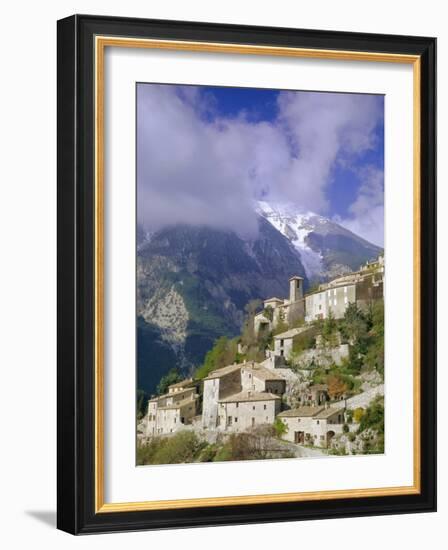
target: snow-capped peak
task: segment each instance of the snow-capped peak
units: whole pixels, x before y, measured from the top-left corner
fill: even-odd
[[[317,226],[327,224],[329,220],[312,212],[299,212],[296,206],[289,203],[282,204],[263,201],[258,201],[255,206],[257,213],[262,216],[268,221],[293,244],[300,254],[302,262],[308,278],[312,278],[322,273],[323,265],[323,258],[320,252],[315,251],[311,249],[307,242],[307,237]]]

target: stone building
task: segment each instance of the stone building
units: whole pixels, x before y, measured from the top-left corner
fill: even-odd
[[[343,428],[345,417],[343,408],[339,408],[327,406],[303,406],[301,407],[281,412],[278,416],[286,426],[287,432],[281,437],[296,444],[311,445],[324,448],[329,447],[332,438],[339,433],[343,433]]]
[[[312,328],[306,326],[304,327],[294,328],[274,336],[274,349],[273,351],[275,356],[284,358],[285,360],[289,359],[292,353],[293,349],[294,339],[300,335],[310,331]]]
[[[244,363],[241,368],[241,382],[242,390],[244,391],[267,392],[276,395],[281,395],[285,392],[286,380],[274,372],[254,362]]]
[[[148,400],[148,408],[144,424],[145,426],[145,436],[150,437],[169,434],[179,430],[184,426],[191,423],[193,417],[197,414],[198,402],[198,395],[194,386],[191,386],[193,380],[187,380],[180,383],[169,386],[168,393]]]
[[[305,321],[310,322],[319,319],[324,319],[329,316],[330,310],[336,319],[342,318],[349,304],[356,302],[356,284],[346,282],[336,286],[336,285],[329,287],[325,286],[325,290],[320,290],[316,292],[306,295],[305,300]]]
[[[383,299],[384,293],[384,257],[379,255],[379,258],[365,264],[357,271],[338,277],[327,283],[320,285],[317,291],[310,293],[305,296],[305,321],[310,322],[319,319],[324,319],[328,317],[330,310],[335,318],[338,319],[343,317],[347,308],[350,303],[355,303],[360,307],[364,307],[373,300]]]
[[[236,364],[224,367],[211,372],[203,381],[202,424],[204,428],[212,429],[216,429],[218,421],[218,401],[233,394],[241,392],[241,364]]]
[[[327,384],[314,384],[309,386],[299,395],[298,399],[301,405],[316,406],[324,405],[325,403],[329,401],[328,390]]]
[[[272,424],[281,407],[281,396],[270,393],[253,391],[250,390],[241,392],[219,400],[218,429],[223,431],[238,432],[246,431],[259,425],[266,424]]]
[[[379,256],[376,260],[366,263],[357,271],[348,273],[338,277],[329,282],[321,284],[316,291],[303,295],[303,278],[295,276],[289,280],[290,290],[288,299],[282,299],[275,297],[265,300],[263,304],[263,310],[254,317],[254,329],[256,333],[263,331],[271,331],[281,322],[291,325],[300,319],[310,322],[320,319],[327,319],[331,311],[334,317],[338,319],[343,317],[347,308],[350,303],[357,303],[358,306],[363,307],[372,301],[383,298],[384,294],[384,277],[385,269],[383,256]]]
[[[290,324],[295,322],[300,319],[304,319],[305,311],[305,305],[303,295],[303,278],[298,276],[294,276],[289,279],[289,299],[283,299],[273,297],[268,299],[263,302],[263,310],[256,315],[254,319],[254,329],[256,333],[263,331],[272,331],[280,322],[284,322]]]

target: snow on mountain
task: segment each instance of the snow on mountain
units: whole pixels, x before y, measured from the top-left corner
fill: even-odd
[[[295,205],[275,203],[264,201],[258,201],[255,205],[256,212],[268,221],[293,244],[299,254],[309,280],[324,280],[358,268],[366,261],[374,258],[383,252],[381,248],[369,242],[329,219],[311,212],[300,212]]]
[[[303,213],[298,213],[296,209],[291,205],[281,205],[258,201],[256,205],[256,209],[257,213],[266,219],[280,232],[289,239],[296,249],[299,251],[304,268],[309,279],[313,279],[324,271],[323,262],[323,257],[321,253],[312,249],[306,242],[306,237],[315,229],[316,225],[325,223],[326,219],[311,212]]]

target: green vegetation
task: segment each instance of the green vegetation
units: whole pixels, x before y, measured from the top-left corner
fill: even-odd
[[[353,421],[356,423],[360,423],[365,413],[364,409],[361,407],[359,407],[353,411]]]
[[[248,432],[232,434],[225,441],[211,444],[200,440],[194,432],[188,431],[183,431],[176,433],[169,437],[155,437],[146,444],[138,444],[137,449],[137,465],[189,463],[194,462],[214,462],[244,460],[253,460],[269,458],[290,458],[294,455],[286,449],[278,449],[278,444],[275,443],[276,432],[274,427],[269,425],[262,425]]]
[[[322,339],[325,344],[330,347],[337,345],[338,341],[337,342],[338,323],[334,317],[331,308],[328,315],[328,316],[323,322],[321,331]]]
[[[354,394],[358,393],[361,385],[361,380],[351,372],[350,365],[343,361],[342,365],[336,365],[334,364],[327,368],[320,367],[315,369],[313,372],[312,379],[313,384],[327,384],[330,397],[335,400],[345,394]]]
[[[292,351],[293,357],[298,355],[304,351],[310,349],[314,348],[316,343],[316,336],[318,332],[317,327],[309,327],[311,328],[298,335],[294,337]]]
[[[153,439],[147,444],[137,446],[137,465],[162,464],[172,464],[190,462],[195,462],[195,460],[206,445],[198,439],[198,437],[193,432],[185,431],[177,433],[171,437],[157,437]]]
[[[344,456],[348,455],[347,454],[347,453],[344,447],[339,448],[331,448],[328,452],[329,455]]]
[[[375,370],[383,377],[384,373],[384,307],[383,300],[371,303],[365,312],[355,304],[349,304],[343,319],[337,320],[331,315],[324,321],[319,321],[314,324],[322,335],[323,340],[329,345],[335,345],[337,331],[341,334],[342,340],[349,343],[349,357],[343,360],[339,366],[333,365],[327,368],[318,368],[313,373],[313,383],[329,383],[329,376],[331,384],[342,387],[342,383],[346,385],[346,390],[352,394],[358,392],[361,383],[359,377],[362,369],[370,371]]]
[[[384,399],[381,397],[377,397],[366,409],[360,421],[358,433],[363,436],[364,444],[363,452],[366,454],[377,454],[384,453]],[[366,430],[370,430],[367,433]]]
[[[288,432],[288,426],[278,417],[276,417],[274,422],[273,424],[276,436],[280,438],[285,434]]]
[[[213,461],[256,460],[270,458],[290,458],[294,456],[291,452],[286,449],[278,450],[277,444],[273,447],[272,443],[276,435],[276,430],[274,426],[265,425],[261,425],[249,432],[243,433],[232,434],[217,453]]]
[[[246,316],[241,335],[242,336],[230,339],[225,336],[218,338],[215,342],[211,350],[207,351],[203,364],[195,371],[195,378],[199,379],[203,379],[212,371],[234,363],[239,363],[245,360],[250,361],[263,361],[265,358],[265,349],[273,345],[273,334],[269,331],[260,331],[259,334],[255,334],[254,327],[254,318],[257,311],[261,304],[260,300],[252,300],[245,306]],[[238,352],[238,342],[244,351],[241,353]],[[272,313],[272,308],[267,308],[268,316]]]
[[[204,378],[213,371],[233,363],[237,360],[237,354],[238,348],[237,339],[229,339],[224,336],[218,339],[211,350],[206,355],[203,365],[196,370],[195,374],[195,378],[200,379]]]
[[[369,428],[378,432],[384,434],[384,401],[382,397],[378,397],[367,407],[365,411],[360,420],[359,433],[360,433]]]
[[[169,385],[177,383],[181,381],[184,378],[176,368],[172,368],[168,373],[161,378],[158,385],[156,390],[158,395],[162,395],[167,393]]]
[[[349,367],[353,374],[359,374],[362,367],[377,371],[384,377],[384,304],[381,299],[370,304],[367,311],[363,311],[354,304],[349,304],[344,317],[340,324],[340,329],[343,336],[350,344]]]

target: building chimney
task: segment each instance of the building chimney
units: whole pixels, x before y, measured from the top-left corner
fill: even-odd
[[[290,293],[289,299],[291,303],[295,302],[303,298],[303,278],[298,276],[294,276],[289,279],[290,287]]]

